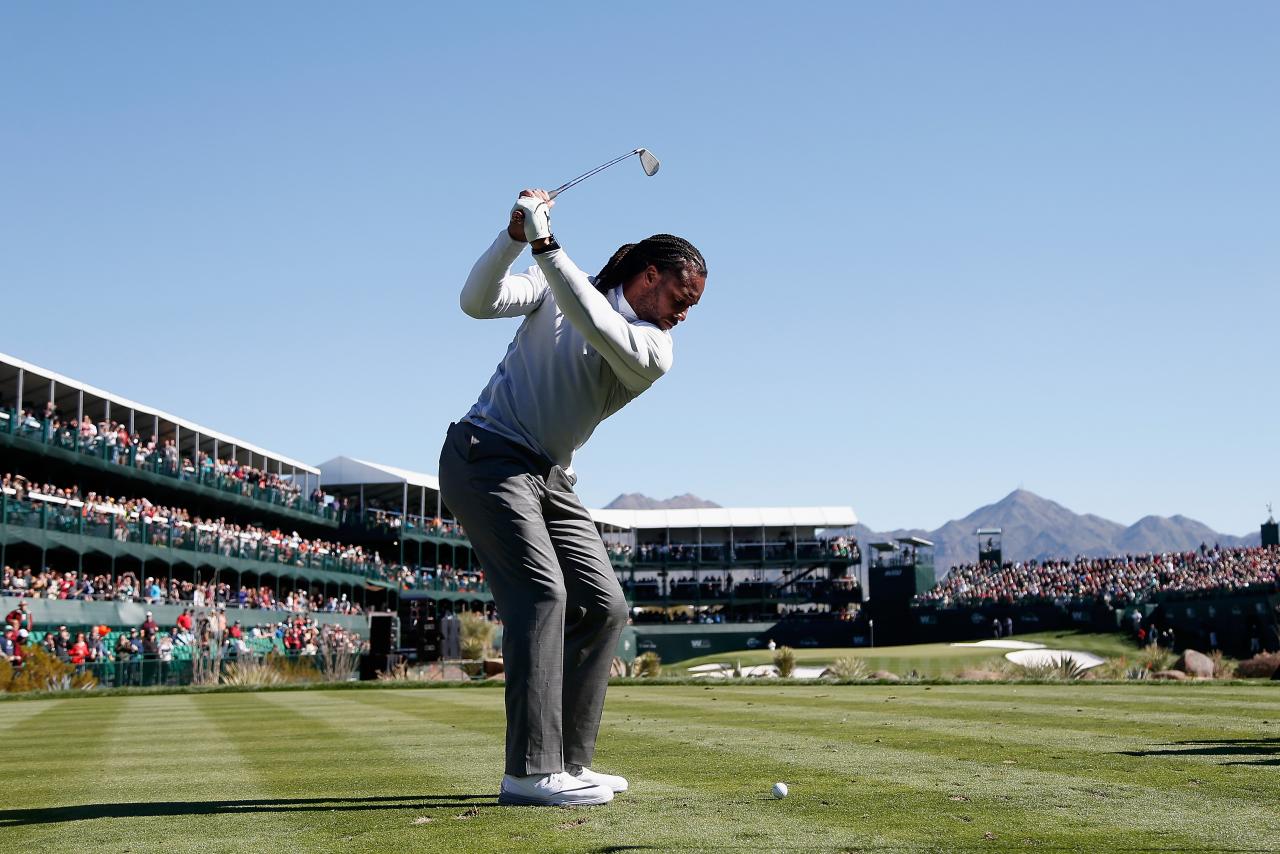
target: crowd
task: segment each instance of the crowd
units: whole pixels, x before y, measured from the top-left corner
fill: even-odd
[[[75,665],[91,665],[109,662],[173,662],[176,650],[181,654],[190,648],[200,648],[232,657],[252,652],[249,640],[274,638],[290,654],[311,656],[327,652],[359,653],[365,648],[360,635],[335,624],[317,622],[313,616],[303,613],[291,615],[279,621],[245,628],[239,620],[228,620],[224,606],[207,610],[186,607],[171,626],[162,629],[149,610],[140,625],[118,634],[114,642],[110,642],[111,630],[105,625],[72,634],[65,624],[46,632],[38,644],[40,648],[61,661]],[[23,602],[7,614],[0,638],[0,659],[21,668],[35,625],[27,604]]]
[[[469,569],[443,564],[437,566],[399,566],[397,577],[401,590],[425,589],[444,590],[455,592],[474,592],[486,590],[484,572],[478,568]]]
[[[853,562],[860,560],[861,554],[856,539],[840,536],[799,542],[787,538],[766,542],[748,539],[735,539],[731,542],[692,544],[684,543],[664,544],[643,543],[636,545],[635,554],[638,561],[644,563],[680,563],[738,561],[777,561],[784,562],[795,559],[820,561],[834,557]],[[629,546],[624,554],[631,555]]]
[[[145,442],[140,432],[130,431],[127,424],[113,420],[94,421],[91,417],[64,417],[50,401],[40,411],[24,408],[16,416],[16,429],[21,434],[41,437],[42,441],[59,447],[75,449],[120,464],[155,471],[185,480],[200,482],[294,508],[309,504],[311,511],[327,506],[332,500],[319,489],[304,498],[301,486],[291,478],[233,460],[218,458],[200,450],[194,459],[183,455],[173,439],[160,439],[153,433]]]
[[[330,613],[363,614],[362,606],[350,600],[346,594],[326,597],[303,589],[290,590],[279,595],[269,586],[236,586],[226,582],[196,581],[150,576],[140,579],[130,570],[114,576],[67,571],[21,569],[5,565],[0,573],[0,596],[58,600],[141,602],[147,604],[190,605],[196,608],[227,607],[297,612],[320,611]]]
[[[1161,594],[1216,595],[1260,587],[1274,589],[1280,581],[1280,548],[1226,548],[1202,546],[1193,552],[1077,558],[1070,560],[1033,561],[998,564],[990,562],[955,567],[935,587],[917,597],[919,604],[947,607],[960,606],[1049,604],[1065,607],[1102,603],[1117,607],[1152,601]]]
[[[79,486],[63,487],[50,484],[32,484],[24,476],[5,473],[0,479],[0,489],[11,498],[7,512],[11,524],[31,524],[24,516],[38,512],[41,505],[50,518],[49,527],[80,531],[93,536],[107,536],[121,542],[137,542],[299,566],[312,566],[318,561],[321,568],[373,570],[380,574],[381,558],[376,551],[319,539],[312,540],[281,530],[228,522],[225,517],[207,518],[189,513],[185,508],[157,505],[145,498],[130,499],[101,496],[92,491],[82,493]]]

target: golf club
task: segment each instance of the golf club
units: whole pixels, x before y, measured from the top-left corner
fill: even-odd
[[[638,148],[634,150],[607,162],[573,179],[550,192],[549,197],[554,200],[560,193],[603,170],[633,155],[639,155],[641,165],[646,175],[651,177],[658,172],[660,165],[659,160],[648,150],[644,148]]]

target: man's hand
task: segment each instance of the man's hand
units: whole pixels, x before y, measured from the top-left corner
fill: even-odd
[[[511,211],[511,217],[507,231],[512,240],[522,242],[544,239],[550,235],[548,209],[556,204],[545,190],[537,189],[523,189],[520,194],[516,204]],[[545,203],[544,207],[538,203]]]

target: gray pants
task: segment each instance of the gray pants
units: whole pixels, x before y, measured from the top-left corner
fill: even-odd
[[[568,765],[591,766],[613,654],[627,618],[627,604],[591,517],[574,492],[569,476],[531,451],[466,422],[451,425],[440,459],[439,473],[442,498],[466,532],[484,570],[503,624],[503,652],[506,683],[506,773],[514,775],[556,773]]]

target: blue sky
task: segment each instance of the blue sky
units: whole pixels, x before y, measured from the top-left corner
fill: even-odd
[[[674,371],[601,428],[577,458],[583,500],[598,505],[622,491],[693,492],[727,505],[851,504],[872,527],[935,526],[1023,486],[1072,507],[1129,523],[1148,513],[1187,513],[1231,534],[1255,530],[1266,501],[1280,498],[1275,380],[1280,275],[1280,5],[1272,3],[922,3],[712,4],[6,4],[0,12],[0,270],[4,306],[0,350],[305,460],[343,454],[434,472],[445,425],[466,412],[504,351],[514,323],[466,319],[455,302],[466,271],[500,227],[520,187],[556,184],[633,146],[651,147],[664,164],[653,180],[628,164],[577,187],[555,209],[555,233],[581,266],[595,270],[618,244],[661,230],[686,235],[704,251],[711,271],[703,303],[677,331]]]

